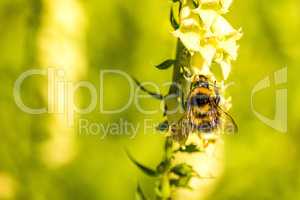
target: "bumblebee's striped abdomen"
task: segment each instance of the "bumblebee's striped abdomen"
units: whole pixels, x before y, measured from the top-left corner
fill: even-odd
[[[220,114],[217,109],[215,104],[214,93],[211,89],[204,87],[198,87],[193,90],[190,94],[188,102],[189,117],[190,127],[191,125],[193,131],[210,132],[214,130],[218,127]]]
[[[204,110],[200,108],[192,108],[190,113],[189,114],[189,120],[193,131],[197,131],[196,130],[203,132],[210,132],[214,130],[219,127],[219,122],[220,114],[217,109],[216,109],[211,105],[208,104],[203,107],[207,108]],[[207,109],[208,107],[208,110],[206,110]]]

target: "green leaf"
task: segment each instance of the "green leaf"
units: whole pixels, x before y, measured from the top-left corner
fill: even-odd
[[[190,179],[191,181],[192,176],[183,176],[185,177],[181,177],[177,179],[171,179],[170,181],[170,185],[178,187],[180,187],[192,189],[189,185]]]
[[[192,166],[185,163],[181,163],[183,164],[179,164],[175,166],[171,169],[171,173],[172,172],[179,176],[192,176],[196,174],[196,173],[192,167]]]
[[[126,151],[127,155],[132,162],[144,173],[149,176],[154,177],[156,177],[160,174],[156,173],[158,172],[154,170],[145,166],[134,159],[128,151]]]
[[[174,29],[175,30],[176,30],[180,27],[178,22],[176,20],[174,16],[174,12],[172,7],[170,13],[170,22],[172,26]]]
[[[173,141],[171,137],[167,137],[166,141],[165,142],[165,155],[167,160],[170,160],[172,158],[173,154],[173,148],[172,150],[173,145]]]
[[[173,145],[173,141],[171,137],[167,137],[166,139],[164,149],[165,147],[165,151],[169,151],[167,150],[172,149]]]
[[[193,4],[195,8],[198,8],[199,6],[199,1],[197,0],[193,0]]]
[[[162,199],[169,199],[171,194],[170,182],[168,176],[166,175],[162,177],[161,186],[161,191]]]
[[[163,98],[163,95],[155,93],[155,92],[150,91],[144,87],[142,85],[138,80],[133,77],[132,78],[135,82],[136,84],[140,89],[148,94],[154,98],[159,100],[163,100],[164,96]]]
[[[198,176],[196,172],[193,170],[192,166],[189,165],[185,163],[183,163],[177,165],[171,169],[171,172],[175,173],[178,177],[179,178],[174,178],[170,180],[170,184],[173,186],[180,187],[188,188],[191,189],[191,187],[189,185],[189,183],[192,177],[197,176]]]
[[[161,162],[157,167],[157,172],[161,174],[162,174],[168,170],[170,166],[171,165],[170,160],[165,160]]]
[[[159,69],[161,70],[164,70],[169,68],[176,63],[176,60],[170,59],[167,60],[160,64],[155,67]]]
[[[184,146],[179,148],[176,152],[180,151],[179,152],[191,153],[198,152],[202,152],[200,148],[196,145],[194,144],[189,144],[191,145]]]
[[[140,184],[138,184],[136,194],[136,199],[139,200],[147,200],[147,199],[142,190]]]

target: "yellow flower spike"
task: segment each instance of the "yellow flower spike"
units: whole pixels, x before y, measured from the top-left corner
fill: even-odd
[[[199,7],[194,9],[193,0],[185,0],[180,14],[180,27],[174,32],[174,36],[180,39],[183,44],[190,52],[192,56],[201,55],[203,61],[198,62],[198,66],[192,66],[202,73],[209,74],[211,63],[215,62],[220,65],[223,75],[224,80],[227,79],[231,70],[231,61],[236,60],[238,48],[237,41],[242,37],[241,30],[234,29],[231,25],[221,14],[228,10],[233,0],[199,0]]]

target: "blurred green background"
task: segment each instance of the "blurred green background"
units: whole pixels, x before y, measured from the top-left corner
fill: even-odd
[[[142,127],[135,138],[131,140],[128,135],[111,135],[102,140],[96,135],[79,134],[78,120],[82,118],[94,122],[107,124],[124,119],[134,124],[143,123],[144,118],[152,118],[155,123],[162,120],[161,113],[146,116],[139,112],[134,105],[122,113],[114,114],[99,113],[99,100],[96,108],[92,113],[75,116],[75,123],[73,128],[68,127],[64,118],[56,114],[31,115],[23,112],[16,106],[13,96],[14,83],[21,73],[29,69],[53,67],[63,68],[73,81],[87,80],[95,85],[99,94],[100,89],[99,71],[105,69],[119,69],[134,75],[143,81],[153,81],[160,84],[171,79],[171,70],[160,72],[153,66],[174,55],[176,40],[171,34],[172,30],[168,20],[171,2],[167,0],[112,0],[108,1],[84,0],[0,0],[0,107],[0,199],[84,199],[117,200],[134,199],[136,185],[139,181],[150,197],[155,181],[141,174],[128,159],[123,149],[127,147],[138,160],[150,166],[154,166],[161,160],[164,136],[150,132],[144,132]],[[228,91],[233,100],[233,107],[231,111],[239,126],[239,135],[225,138],[225,171],[214,192],[208,199],[281,199],[300,199],[300,158],[299,154],[300,136],[299,113],[300,89],[296,80],[299,74],[300,54],[299,30],[300,24],[300,2],[296,0],[258,0],[240,1],[236,0],[226,18],[236,27],[242,27],[244,35],[240,43],[239,59],[234,63],[229,82],[235,83]],[[275,113],[275,89],[280,88],[288,88],[288,132],[283,134],[264,124],[256,117],[251,109],[251,91],[260,80],[268,76],[272,79],[274,72],[284,67],[288,67],[288,83],[276,87],[273,83],[271,87],[256,94],[254,100],[256,110],[271,118]],[[115,108],[125,104],[128,97],[128,86],[121,78],[111,77],[104,80],[104,107]],[[27,105],[38,107],[47,104],[47,80],[42,77],[34,77],[25,81],[22,90],[22,97]],[[76,103],[84,108],[90,101],[89,92],[83,89],[76,92]],[[145,99],[141,102],[146,109],[159,109],[160,103],[154,100]]]

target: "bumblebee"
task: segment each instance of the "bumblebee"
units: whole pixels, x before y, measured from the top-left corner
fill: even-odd
[[[178,140],[185,140],[188,136],[188,134],[193,133],[233,133],[237,132],[237,126],[235,122],[231,116],[221,108],[220,103],[221,97],[220,99],[219,90],[216,84],[216,82],[212,83],[209,78],[203,75],[196,75],[192,78],[190,89],[185,105],[185,112],[182,118],[178,122],[171,125],[171,131],[172,137]]]
[[[194,80],[192,82],[189,95],[187,101],[187,118],[191,127],[192,132],[198,131],[202,132],[207,133],[214,131],[220,124],[221,110],[219,107],[220,97],[218,93],[218,89],[215,85],[211,86],[207,77],[202,75],[194,76]]]

